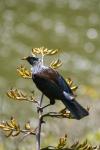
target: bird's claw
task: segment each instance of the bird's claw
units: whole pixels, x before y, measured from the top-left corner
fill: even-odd
[[[43,107],[39,107],[38,105],[37,110],[38,114],[39,112],[43,112]]]

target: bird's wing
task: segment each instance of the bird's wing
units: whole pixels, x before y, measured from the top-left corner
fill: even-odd
[[[43,81],[48,83],[51,84],[55,84],[53,85],[58,86],[56,82],[55,81],[55,80],[57,76],[57,72],[53,71],[53,69],[49,68],[47,69],[45,69],[40,72],[37,73],[32,76],[34,76],[33,79],[35,76],[35,80],[36,78],[41,80],[38,81],[42,80],[40,81],[43,82]]]
[[[72,95],[73,95],[73,93],[67,82],[65,80],[60,74],[57,79],[57,83],[63,90],[64,91]]]
[[[57,99],[61,99],[61,98],[63,94],[62,90],[60,88],[56,83],[54,79],[55,74],[53,77],[52,72],[51,70],[46,71],[48,70],[42,70],[41,72],[34,74],[32,78],[36,85],[39,90],[43,92],[41,93],[43,93],[52,101],[49,103],[53,103],[55,102],[51,100]]]
[[[46,81],[50,82],[56,85],[57,88],[58,86],[60,90],[63,91],[67,92],[68,94],[73,95],[73,93],[71,89],[67,83],[64,79],[58,72],[51,68],[47,68],[49,69],[46,69],[42,71],[35,75],[39,77],[38,78],[46,79]]]

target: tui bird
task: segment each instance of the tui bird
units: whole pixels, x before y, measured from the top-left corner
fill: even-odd
[[[67,83],[64,79],[58,72],[53,69],[49,67],[44,66],[42,63],[41,59],[36,57],[30,56],[27,57],[23,59],[26,59],[32,66],[32,79],[34,82],[36,86],[43,94],[49,98],[50,102],[49,106],[55,104],[55,100],[57,99],[62,101],[63,103],[69,110],[74,117],[74,118],[78,120],[88,115],[89,115],[88,111],[79,104],[75,99],[75,97],[71,89]]]

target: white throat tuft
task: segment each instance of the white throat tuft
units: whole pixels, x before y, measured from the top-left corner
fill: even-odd
[[[33,66],[32,66],[31,70],[33,75],[34,74],[35,74],[40,72],[45,69],[49,68],[41,64],[43,63],[40,61],[39,61]]]

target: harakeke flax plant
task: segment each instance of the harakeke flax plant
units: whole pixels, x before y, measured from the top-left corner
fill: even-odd
[[[23,139],[29,135],[34,135],[36,138],[36,150],[50,150],[48,149],[58,150],[62,149],[63,150],[96,150],[97,147],[93,147],[87,143],[87,141],[84,142],[80,144],[81,143],[77,142],[70,146],[67,145],[67,148],[66,145],[67,139],[67,135],[63,136],[65,137],[60,138],[58,143],[57,146],[49,146],[45,148],[41,149],[41,128],[43,123],[45,123],[45,117],[51,117],[62,118],[75,119],[75,118],[70,111],[65,108],[61,110],[58,112],[50,112],[44,113],[45,105],[43,108],[43,102],[44,94],[42,93],[40,100],[36,100],[38,99],[33,95],[34,94],[28,95],[24,92],[18,89],[14,88],[12,89],[11,87],[11,89],[7,91],[7,96],[13,100],[22,101],[27,101],[36,104],[38,116],[38,123],[36,127],[37,128],[32,128],[30,124],[30,122],[26,122],[24,126],[25,127],[21,127],[20,123],[18,123],[16,119],[13,117],[8,121],[3,121],[0,123],[0,127],[4,132],[7,137],[14,137],[22,134]],[[42,47],[40,48],[36,48],[32,49],[32,53],[33,57],[37,57],[37,54],[40,58],[41,56],[42,64],[44,63],[44,57],[47,55],[51,56],[56,54],[57,52],[58,54],[58,49],[54,50],[49,50],[46,48]],[[32,72],[29,70],[23,65],[17,67],[17,74],[25,79],[32,79]],[[73,86],[73,81],[69,78],[67,78],[66,81],[72,91],[74,96],[76,96],[75,92],[78,87],[74,85]],[[62,64],[62,62],[58,59],[56,60],[51,62],[51,63],[49,66],[54,69],[55,69],[59,68]],[[87,112],[89,109],[90,108],[87,108]]]

